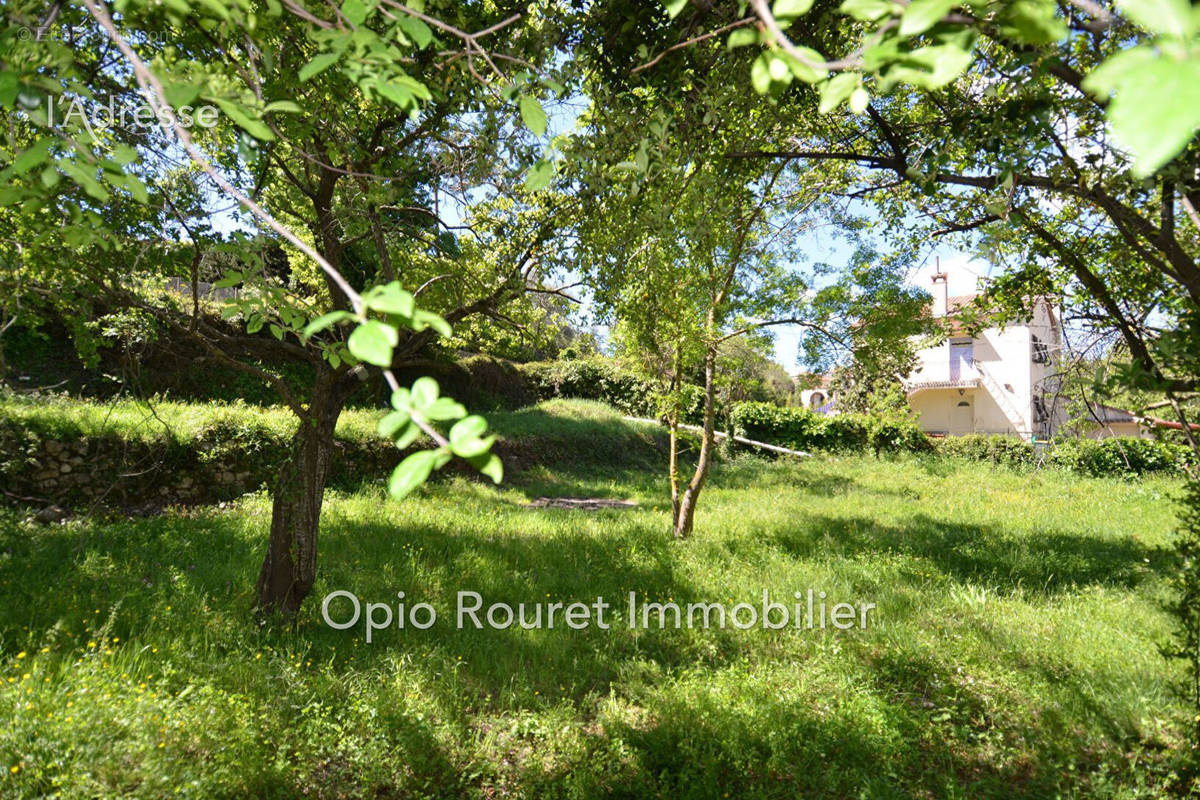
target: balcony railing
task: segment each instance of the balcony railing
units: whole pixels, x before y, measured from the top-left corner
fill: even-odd
[[[980,388],[982,380],[978,377],[961,377],[957,379],[904,381],[905,389],[910,393],[925,390],[939,389]]]

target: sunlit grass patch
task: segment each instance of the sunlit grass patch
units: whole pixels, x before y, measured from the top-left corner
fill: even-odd
[[[294,629],[256,628],[249,607],[271,509],[265,494],[249,495],[227,509],[199,508],[129,521],[34,526],[7,512],[0,519],[0,752],[3,796],[382,797],[396,796],[993,797],[1153,797],[1166,769],[1180,710],[1169,688],[1177,673],[1155,650],[1169,635],[1165,581],[1177,483],[1167,479],[1106,480],[916,459],[836,458],[772,462],[742,456],[717,466],[691,541],[673,542],[653,437],[633,462],[554,459],[499,487],[451,476],[396,504],[376,485],[327,494],[318,585]],[[780,599],[809,588],[878,607],[867,630],[629,628],[621,606],[630,591],[641,601],[757,603],[764,588]],[[610,598],[615,612],[610,630],[457,629],[453,612],[460,589],[510,604]],[[537,435],[546,453],[625,446],[660,432],[627,425],[600,406],[576,417],[576,404],[496,416],[496,427],[516,441]],[[430,630],[381,629],[368,646],[362,624],[341,632],[322,623],[319,600],[336,588],[373,602],[429,602],[440,616]],[[532,497],[547,494],[632,498],[638,507],[587,512],[526,507]]]

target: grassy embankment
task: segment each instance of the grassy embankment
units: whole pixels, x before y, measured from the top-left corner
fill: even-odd
[[[495,427],[520,445],[523,468],[499,488],[454,477],[396,505],[375,484],[327,496],[318,588],[294,631],[256,630],[247,611],[270,514],[267,497],[253,494],[225,509],[199,508],[128,521],[37,526],[0,511],[0,796],[383,797],[459,796],[870,797],[1151,797],[1164,747],[1175,741],[1169,681],[1178,676],[1155,651],[1170,629],[1161,605],[1177,481],[1088,479],[1056,472],[1018,472],[953,461],[844,457],[782,463],[743,457],[719,464],[701,506],[694,540],[671,542],[655,432],[631,426],[595,404],[558,403],[492,418]],[[779,599],[811,587],[837,600],[878,605],[867,631],[630,630],[619,612],[610,630],[457,630],[453,613],[456,590],[477,590],[488,603],[609,599],[619,607],[630,590],[648,601],[759,603],[764,587]],[[320,621],[320,597],[335,589],[349,590],[367,602],[430,602],[440,617],[429,631],[385,629],[365,643],[362,626],[334,631]],[[32,413],[61,414],[64,431],[101,424],[145,430],[144,411],[63,405]],[[526,509],[529,498],[547,494],[637,499],[639,509],[595,512]],[[216,411],[205,406],[160,406],[156,412],[181,433]],[[373,415],[353,411],[342,425],[346,435],[370,435]]]

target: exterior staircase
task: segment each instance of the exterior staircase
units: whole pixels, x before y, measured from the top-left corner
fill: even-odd
[[[1008,391],[995,378],[982,361],[972,360],[971,364],[973,368],[980,377],[981,385],[995,401],[1002,411],[1012,428],[1024,439],[1028,442],[1032,437],[1032,432],[1026,425],[1023,415],[1012,400]]]

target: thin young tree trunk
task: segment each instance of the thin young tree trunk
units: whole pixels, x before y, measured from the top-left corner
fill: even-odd
[[[705,387],[702,441],[697,463],[694,473],[679,502],[675,517],[674,534],[677,539],[689,538],[693,528],[695,511],[699,496],[708,477],[715,440],[715,382],[716,346],[711,344],[706,351],[704,364],[705,374]],[[708,327],[712,327],[711,313]]]
[[[348,394],[339,389],[335,376],[322,369],[314,383],[309,417],[302,420],[292,440],[290,457],[281,468],[273,496],[272,519],[268,546],[256,587],[258,613],[277,613],[293,618],[312,588],[315,578],[318,533],[324,491],[330,472],[336,423]]]
[[[668,411],[669,439],[669,478],[671,494],[673,526],[679,517],[680,493],[678,465],[678,436],[680,416],[680,399],[679,394],[682,382],[681,374],[682,364],[682,342],[678,342],[676,348],[673,371],[670,387],[670,405]]]

